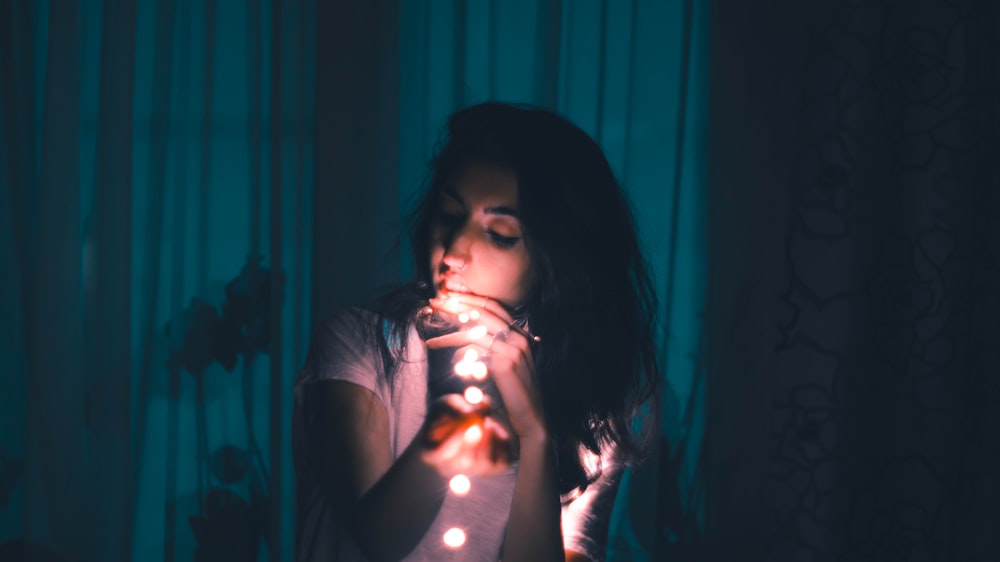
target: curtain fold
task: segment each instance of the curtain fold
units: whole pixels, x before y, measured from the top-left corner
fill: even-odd
[[[0,8],[0,149],[2,200],[2,379],[8,391],[0,395],[0,557],[5,559],[90,560],[282,559],[292,551],[293,501],[290,462],[288,392],[308,337],[310,287],[307,283],[312,241],[306,209],[312,195],[313,2],[260,1],[255,15],[245,6],[212,2],[107,0],[103,2],[4,2]],[[255,93],[245,87],[256,78]]]
[[[317,242],[313,263],[313,319],[318,322],[342,308],[370,300],[398,280],[397,238],[401,225],[396,193],[399,109],[399,12],[402,8],[392,1],[380,0],[363,3],[318,3],[316,19],[316,107],[315,138],[317,155],[313,219],[314,236]]]
[[[90,461],[94,467],[86,486],[96,494],[87,502],[104,504],[102,522],[91,530],[99,542],[93,551],[97,558],[111,560],[130,557],[134,499],[134,485],[131,358],[132,254],[132,159],[120,157],[132,148],[135,33],[135,4],[129,0],[108,1],[103,5],[101,39],[94,184],[92,210],[88,219],[90,236],[84,241],[83,288],[84,301],[83,322],[85,327],[101,323],[102,330],[84,330],[84,362],[88,384],[86,400],[91,428]]]
[[[62,560],[281,560],[293,552],[294,486],[289,447],[291,385],[303,359],[312,326],[338,308],[364,300],[413,273],[408,246],[399,236],[426,175],[428,159],[448,113],[487,99],[540,104],[564,114],[597,138],[631,196],[661,297],[663,353],[668,357],[660,444],[647,463],[627,477],[613,523],[610,558],[621,560],[661,560],[698,536],[700,428],[699,358],[703,162],[704,6],[648,0],[571,2],[560,0],[329,3],[310,0],[257,0],[247,3],[183,0],[72,2],[0,2],[0,156],[3,205],[0,238],[3,381],[11,391],[0,396],[0,554]]]

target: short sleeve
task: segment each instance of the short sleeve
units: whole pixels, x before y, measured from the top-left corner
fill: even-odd
[[[335,316],[322,325],[313,337],[313,341],[303,369],[296,384],[301,388],[316,382],[327,380],[338,380],[356,384],[370,391],[385,402],[387,391],[387,384],[384,377],[378,375],[382,372],[379,354],[371,337],[366,336],[372,332],[371,324],[374,320],[372,313],[352,308]]]
[[[293,457],[297,481],[296,560],[363,560],[361,553],[318,484],[315,447],[322,443],[314,432],[319,427],[314,424],[318,405],[313,399],[316,383],[332,380],[349,382],[369,390],[385,405],[389,399],[379,357],[372,333],[373,313],[353,308],[341,313],[322,324],[314,333],[305,363],[296,380],[292,430]]]
[[[600,476],[583,491],[580,495],[562,506],[562,530],[565,550],[577,552],[586,556],[596,562],[605,560],[608,533],[611,515],[624,466],[614,459],[614,454],[606,454],[600,457],[587,452],[591,458],[585,460],[596,463],[600,461]]]

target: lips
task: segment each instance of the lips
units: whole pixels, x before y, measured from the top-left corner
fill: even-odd
[[[440,287],[442,289],[451,292],[469,293],[473,292],[462,281],[461,279],[453,275],[447,275],[441,280]]]

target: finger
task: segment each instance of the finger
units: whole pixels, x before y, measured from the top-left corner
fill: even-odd
[[[437,446],[452,435],[462,431],[469,426],[476,423],[480,423],[488,416],[490,409],[488,401],[484,399],[481,403],[471,403],[458,394],[447,394],[433,403],[427,417],[426,428],[424,432],[424,441],[426,446],[432,448]]]
[[[516,322],[506,307],[497,301],[480,295],[464,293],[449,293],[445,292],[429,303],[433,306],[438,306],[440,310],[452,313],[460,316],[459,320],[464,324],[470,320],[477,320],[481,317],[495,317],[498,323],[490,331],[497,332],[501,323],[506,328],[519,334],[529,340],[540,343],[541,337],[530,333],[527,329]],[[463,312],[467,315],[462,316]]]
[[[453,347],[463,348],[468,347],[474,348],[485,356],[495,352],[500,344],[504,344],[508,347],[513,347],[530,360],[532,359],[531,342],[524,336],[519,333],[511,331],[505,327],[497,331],[492,331],[481,324],[457,331],[427,339],[426,343],[429,349],[439,349]]]
[[[514,319],[503,305],[497,301],[485,296],[468,293],[444,292],[430,302],[432,307],[455,314],[476,311],[482,314],[487,314],[497,317],[505,324],[510,323]]]
[[[540,391],[534,370],[522,351],[517,349],[509,349],[491,355],[489,359],[491,363],[490,373],[492,382],[495,386],[505,407],[512,427],[523,426],[527,423],[533,424],[542,420],[542,409]]]
[[[477,352],[479,347],[483,347],[487,364],[492,368],[496,366],[508,366],[513,367],[519,365],[529,366],[533,364],[533,356],[531,344],[527,339],[513,332],[509,333],[502,332],[496,336],[491,335],[476,341],[471,345],[476,346]]]
[[[530,342],[538,343],[543,338],[529,332],[527,328],[516,322],[502,303],[480,295],[465,293],[455,293],[443,292],[429,302],[430,308],[444,314],[453,319],[459,324],[465,324],[471,321],[488,324],[491,333],[499,333],[503,330],[516,333]]]
[[[526,390],[535,385],[535,378],[530,356],[530,350],[524,351],[517,347],[506,343],[495,344],[493,350],[488,359],[490,364],[489,372],[501,395],[506,397],[508,390],[512,390],[511,384],[518,384]]]
[[[500,317],[490,312],[474,310],[468,311],[464,311],[457,314],[450,311],[437,311],[438,316],[447,316],[450,320],[451,330],[441,330],[442,333],[446,332],[465,331],[471,330],[481,326],[488,332],[492,334],[498,334],[502,332],[508,332],[512,331],[511,324]]]
[[[478,310],[506,318],[508,322],[513,319],[507,309],[501,302],[483,295],[479,295],[472,293],[458,293],[446,291],[442,291],[439,295],[430,301],[431,305],[435,306],[439,306],[449,311],[460,312],[464,310]]]
[[[453,359],[455,375],[463,379],[474,379],[481,382],[492,375],[493,382],[486,384],[496,387],[502,400],[507,400],[510,393],[518,389],[510,381],[517,381],[521,388],[519,396],[527,392],[534,386],[532,353],[529,345],[522,340],[518,344],[496,340],[491,342],[473,343],[458,347],[458,343],[463,342],[461,337],[443,336],[427,342],[430,347],[440,346],[446,348],[457,347]],[[471,401],[478,406],[480,412],[494,409],[492,404],[488,399],[489,391],[482,387],[484,400],[479,402]],[[453,394],[452,398],[468,402],[463,395]],[[459,404],[454,407],[461,410],[463,405]],[[503,401],[496,403],[497,408],[502,405]],[[504,383],[501,387],[497,382]]]
[[[469,465],[480,463],[489,453],[483,454],[484,450],[489,448],[494,439],[492,434],[488,435],[483,423],[477,422],[463,425],[458,431],[454,431],[444,440],[430,451],[429,457],[444,465],[451,465],[465,471]]]
[[[491,341],[492,335],[486,327],[474,326],[457,331],[431,338],[425,341],[429,349],[438,349],[442,348],[467,346],[473,344],[477,344],[485,350],[487,344]]]
[[[502,425],[488,416],[482,423],[483,437],[481,441],[474,446],[474,454],[477,465],[486,469],[492,467],[502,470],[509,465],[511,455],[509,433]]]
[[[468,475],[493,476],[509,469],[512,456],[512,444],[510,440],[510,433],[501,423],[487,416],[479,424],[472,424],[468,427],[476,426],[480,432],[475,439],[468,439],[467,430],[454,434],[434,449],[425,452],[425,458],[447,477],[459,472]]]
[[[504,423],[500,421],[494,416],[489,416],[483,420],[484,429],[486,430],[493,440],[494,444],[501,445],[509,443],[510,439],[510,433]]]
[[[440,438],[427,444],[435,455],[440,458],[447,458],[456,456],[461,453],[463,449],[471,449],[480,445],[486,436],[484,426],[485,417],[474,416],[465,418],[459,421],[448,420],[448,422],[434,428],[435,432],[440,433]]]
[[[478,420],[488,415],[489,407],[488,403],[479,404],[471,403],[464,399],[461,394],[451,393],[443,396],[432,403],[430,411],[427,417],[433,421],[442,416],[449,416],[461,420],[475,416]]]

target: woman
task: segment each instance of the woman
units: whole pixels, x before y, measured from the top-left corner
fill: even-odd
[[[653,336],[655,303],[626,200],[597,144],[573,124],[547,111],[490,103],[463,109],[449,118],[447,136],[432,163],[431,183],[417,211],[411,235],[418,279],[386,296],[370,310],[353,310],[337,316],[317,333],[297,385],[294,438],[298,487],[297,559],[530,560],[603,559],[610,514],[623,465],[636,458],[642,441],[631,431],[639,406],[654,395],[657,365]],[[472,487],[465,495],[449,492],[449,482],[462,484],[466,475]],[[479,385],[487,396],[462,398],[463,388]],[[475,362],[489,377],[483,384],[468,373]]]

